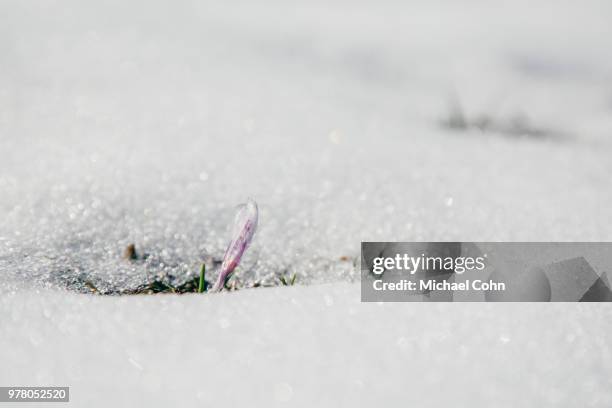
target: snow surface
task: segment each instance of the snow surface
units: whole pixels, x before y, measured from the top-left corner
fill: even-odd
[[[545,401],[558,406],[610,406],[611,308],[607,305],[360,305],[355,264],[361,240],[520,240],[612,240],[612,140],[612,31],[610,2],[368,1],[157,2],[153,1],[4,1],[0,2],[0,297],[0,385],[71,385],[74,406],[198,404],[198,400],[261,405],[289,399],[292,405],[366,405],[375,401],[396,405],[516,406],[518,400],[534,407]],[[158,274],[181,280],[196,275],[200,261],[222,256],[233,209],[250,196],[259,202],[260,228],[238,279],[276,282],[280,273],[297,273],[299,287],[249,290],[218,296],[95,297],[76,294],[86,279],[107,290],[133,287]],[[485,114],[499,125],[484,133],[474,126],[462,131],[443,127],[457,99],[470,122]],[[526,128],[543,129],[546,137],[535,138],[502,131],[522,117]],[[132,264],[120,258],[129,243],[150,257]]]
[[[82,407],[135,406],[331,406],[507,407],[526,406],[609,407],[612,402],[610,336],[610,308],[583,304],[420,304],[360,303],[358,284],[339,283],[312,286],[268,288],[215,295],[97,297],[62,293],[36,292],[19,293],[0,299],[3,315],[0,326],[3,369],[0,373],[1,384],[58,384],[71,386],[71,405]]]

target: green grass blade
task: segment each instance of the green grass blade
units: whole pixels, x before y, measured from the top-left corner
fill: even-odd
[[[200,277],[198,289],[198,293],[203,293],[205,290],[206,292],[205,277],[205,270],[206,268],[204,263],[203,262],[200,273]]]

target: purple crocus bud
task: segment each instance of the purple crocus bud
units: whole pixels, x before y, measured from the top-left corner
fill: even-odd
[[[221,271],[212,291],[219,291],[223,289],[227,280],[229,279],[234,270],[238,265],[244,253],[248,247],[256,230],[258,221],[258,208],[256,202],[250,199],[246,203],[241,206],[235,217],[231,240],[226,250],[221,267]]]

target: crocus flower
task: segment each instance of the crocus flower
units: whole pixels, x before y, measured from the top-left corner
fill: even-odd
[[[235,216],[231,240],[226,250],[221,267],[221,271],[212,291],[219,291],[223,289],[227,280],[229,279],[234,270],[238,265],[243,255],[250,243],[256,230],[258,221],[258,208],[256,202],[249,198],[246,204],[242,205]]]

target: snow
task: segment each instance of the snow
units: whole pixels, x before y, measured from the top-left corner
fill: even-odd
[[[215,295],[97,297],[54,292],[28,292],[3,297],[0,302],[4,317],[0,322],[2,365],[11,369],[0,371],[1,384],[70,384],[73,406],[285,406],[371,406],[375,405],[437,407],[442,406],[515,407],[518,400],[528,406],[609,406],[612,401],[609,373],[612,367],[610,308],[583,304],[430,304],[360,303],[358,284],[337,283],[311,286],[268,288]]]
[[[360,305],[355,264],[361,241],[425,240],[500,241],[611,241],[612,68],[610,2],[361,1],[164,2],[108,1],[101,3],[4,0],[0,5],[0,316],[0,356],[2,385],[70,384],[74,406],[205,404],[366,405],[384,400],[389,405],[515,406],[518,397],[527,405],[610,406],[611,330],[608,305]],[[235,207],[252,196],[260,208],[259,230],[236,278],[276,283],[281,273],[297,274],[297,286],[246,290],[224,295],[184,296],[97,297],[78,294],[87,279],[104,291],[133,287],[158,274],[184,281],[197,274],[200,262],[223,255]],[[464,130],[445,127],[457,100],[469,125]],[[131,242],[148,259],[130,263],[120,256]],[[544,130],[543,137],[517,136],[515,130]],[[495,123],[491,130],[478,130],[483,114]]]

